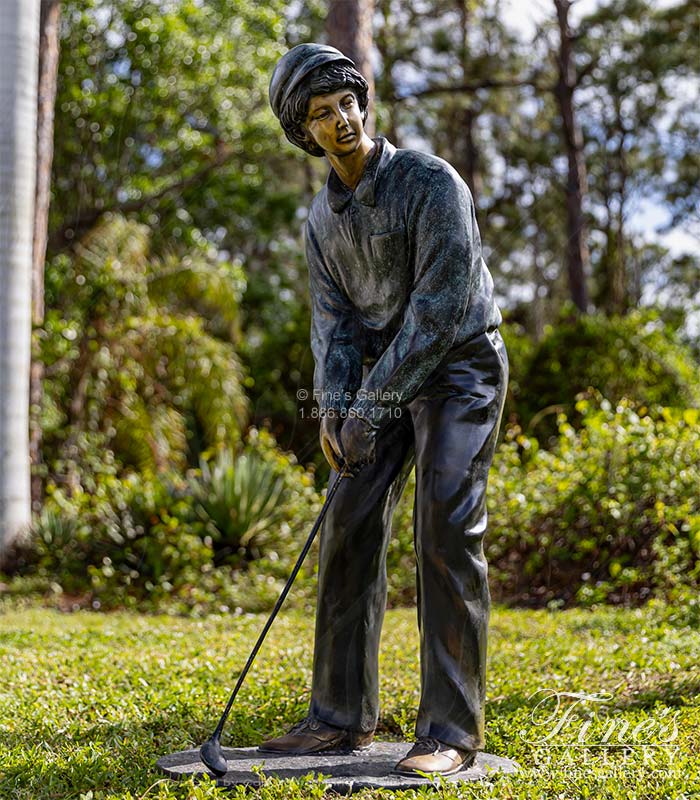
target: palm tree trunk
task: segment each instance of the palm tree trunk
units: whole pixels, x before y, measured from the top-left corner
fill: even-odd
[[[50,198],[54,129],[54,108],[56,95],[59,55],[60,0],[41,0],[38,90],[36,189],[33,253],[32,284],[32,320],[34,329],[42,326],[44,321],[44,279]],[[39,356],[37,343],[34,339],[30,379],[30,455],[33,468],[32,481],[32,503],[35,511],[40,505],[43,493],[43,483],[40,471],[42,435],[41,423],[41,412],[43,400],[43,364]]]
[[[0,0],[0,171],[0,565],[6,561],[11,545],[28,528],[31,518],[29,435],[29,383],[31,356],[31,284],[35,188],[39,0]]]

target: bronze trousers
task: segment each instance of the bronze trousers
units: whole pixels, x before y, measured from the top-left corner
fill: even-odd
[[[392,515],[414,462],[416,470],[414,536],[416,556],[421,692],[415,735],[433,737],[449,745],[467,749],[483,749],[487,633],[490,602],[483,542],[487,524],[486,497],[487,479],[496,444],[508,377],[507,355],[499,332],[492,331],[471,339],[425,382],[418,396],[378,434],[375,462],[341,484],[321,530],[318,594],[312,692],[310,713],[317,719],[340,728],[365,732],[374,730],[378,717],[378,651],[387,593],[386,560]]]

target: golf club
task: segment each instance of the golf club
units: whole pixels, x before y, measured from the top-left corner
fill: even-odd
[[[293,569],[238,679],[222,715],[211,738],[204,743],[200,749],[201,760],[216,776],[222,776],[228,771],[228,765],[221,748],[221,734],[235,699],[256,656],[299,571],[322,523],[328,508],[343,478],[350,474],[343,468],[329,490],[324,504]]]

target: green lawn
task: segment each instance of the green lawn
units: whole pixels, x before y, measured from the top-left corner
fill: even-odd
[[[176,784],[163,779],[153,766],[158,755],[195,746],[208,737],[264,616],[212,617],[205,620],[90,613],[65,614],[32,608],[0,615],[0,798],[8,800],[214,798],[233,796],[210,783]],[[488,750],[517,759],[525,768],[516,776],[504,776],[457,792],[453,787],[417,793],[364,792],[355,796],[408,798],[416,796],[526,798],[667,798],[700,797],[700,632],[669,621],[664,610],[518,611],[496,609],[492,614],[487,716]],[[278,619],[232,715],[225,744],[251,745],[302,717],[308,700],[312,630],[310,615],[290,613]],[[382,739],[410,738],[418,698],[417,637],[413,611],[400,609],[387,615],[382,660]],[[591,701],[580,702],[581,716],[569,709],[571,724],[543,744],[537,744],[552,726],[542,723],[554,713],[551,701],[532,714],[543,694],[536,691],[611,693],[604,707]],[[324,792],[315,783],[290,784],[269,780],[256,796],[264,798],[317,797]],[[641,747],[599,747],[612,723],[616,727],[607,744],[615,744],[623,721],[631,723],[621,742]],[[562,700],[562,713],[575,701]]]

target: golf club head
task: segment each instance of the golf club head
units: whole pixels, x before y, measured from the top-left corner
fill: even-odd
[[[224,776],[228,770],[228,765],[221,748],[220,741],[215,738],[211,738],[200,747],[200,756],[201,760],[209,770],[218,776]]]

